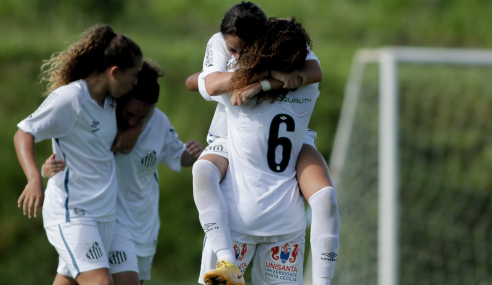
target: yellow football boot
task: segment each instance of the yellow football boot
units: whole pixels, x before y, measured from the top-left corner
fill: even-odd
[[[206,285],[245,285],[245,281],[243,275],[237,266],[226,260],[223,260],[216,263],[216,269],[212,269],[204,274],[204,281]]]

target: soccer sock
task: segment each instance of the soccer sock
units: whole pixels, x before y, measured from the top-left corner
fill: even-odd
[[[334,187],[326,187],[313,194],[308,201],[312,209],[311,236],[310,238],[313,261],[313,285],[330,284],[333,274],[337,257],[339,242],[339,228],[340,222],[336,197],[336,193]]]
[[[192,171],[193,175],[193,192],[195,203],[199,213],[200,222],[206,234],[207,242],[210,242],[213,250],[216,254],[219,261],[225,259],[233,264],[237,265],[237,261],[235,258],[230,231],[229,229],[227,208],[220,189],[220,173],[216,166],[211,162],[206,160],[199,160],[194,163]]]

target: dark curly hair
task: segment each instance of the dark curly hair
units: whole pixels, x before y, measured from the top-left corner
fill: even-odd
[[[296,21],[295,16],[288,19],[278,19],[272,16],[265,24],[265,32],[246,48],[238,60],[235,65],[236,70],[229,83],[228,88],[231,93],[244,87],[250,84],[250,81],[254,74],[269,69],[285,72],[289,72],[303,67],[309,51],[307,47],[312,47],[312,43],[310,37],[300,23]],[[260,92],[257,96],[255,107],[265,100],[269,100],[271,104],[277,100],[282,101],[290,90],[282,89],[277,89],[264,92]]]

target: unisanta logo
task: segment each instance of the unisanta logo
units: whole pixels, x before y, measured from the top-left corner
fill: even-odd
[[[208,224],[204,224],[203,227],[204,232],[206,233],[212,230],[217,229],[220,227],[216,226],[215,227],[216,223],[206,223]]]
[[[281,259],[282,263],[286,263],[288,259],[289,263],[294,263],[297,259],[297,257],[299,253],[299,245],[294,243],[293,248],[293,250],[287,242],[280,250],[279,246],[274,247],[271,249],[272,257],[273,260],[277,260]]]
[[[247,244],[243,244],[242,246],[241,244],[241,251],[237,245],[234,245],[234,248],[236,260],[241,261],[242,261],[246,254],[248,249]]]
[[[337,253],[333,252],[329,252],[331,253],[322,253],[321,260],[332,261],[336,261],[337,259]]]
[[[92,131],[92,132],[96,132],[97,131],[101,129],[96,127],[100,124],[100,123],[96,121],[92,121],[91,125]]]

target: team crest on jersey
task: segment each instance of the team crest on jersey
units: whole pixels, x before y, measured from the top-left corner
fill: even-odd
[[[92,121],[91,125],[92,131],[92,132],[96,132],[97,131],[101,129],[97,127],[100,123],[96,121]]]
[[[93,242],[85,242],[84,249],[85,247],[86,253],[86,257],[89,259],[97,259],[103,256],[103,253],[97,242],[96,243],[93,239]]]
[[[208,43],[206,49],[205,62],[205,66],[209,67],[212,66],[213,66],[213,57],[212,42]]]
[[[123,251],[110,251],[109,254],[109,260],[110,264],[120,264],[126,261],[127,260],[127,256],[125,252]]]
[[[153,166],[156,160],[156,152],[155,150],[149,151],[148,149],[145,153],[144,157],[142,157],[141,162],[142,165],[148,167]]]
[[[243,260],[248,250],[248,248],[247,244],[242,244],[241,246],[241,250],[235,243],[234,248],[236,260],[241,261]]]

